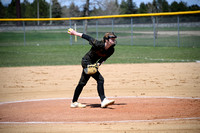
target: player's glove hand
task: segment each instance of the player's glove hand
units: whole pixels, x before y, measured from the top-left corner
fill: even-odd
[[[89,75],[93,75],[94,74],[98,71],[99,65],[99,63],[94,63],[96,64],[87,65],[87,68],[84,68],[84,72]]]
[[[95,64],[88,65],[89,69],[91,67],[94,67],[98,69],[99,67],[99,63],[95,63]]]

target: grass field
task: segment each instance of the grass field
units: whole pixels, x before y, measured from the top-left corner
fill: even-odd
[[[171,101],[173,97],[194,98],[199,98],[199,93],[200,84],[199,77],[200,63],[173,63],[176,62],[193,62],[200,61],[200,35],[185,35],[180,38],[181,48],[177,48],[177,36],[167,34],[166,36],[161,35],[156,41],[156,47],[153,47],[153,35],[148,31],[152,32],[151,28],[144,30],[138,29],[139,32],[134,32],[133,46],[130,45],[130,27],[126,33],[117,28],[118,42],[115,48],[115,52],[105,63],[110,64],[102,66],[101,71],[106,80],[105,84],[106,96],[111,97],[129,96],[143,98],[144,102],[133,100],[140,105],[141,109],[134,106],[134,108],[139,114],[136,119],[137,122],[120,122],[109,123],[105,122],[84,124],[77,121],[74,123],[61,123],[65,120],[72,120],[67,113],[72,110],[69,109],[70,102],[62,101],[52,106],[49,104],[42,103],[39,105],[45,104],[49,108],[39,108],[30,102],[22,103],[25,100],[71,98],[80,76],[81,59],[91,46],[87,42],[82,39],[78,39],[78,43],[74,43],[70,46],[69,35],[63,30],[26,31],[26,46],[24,46],[23,31],[5,32],[0,32],[0,56],[1,78],[0,82],[1,86],[0,99],[2,102],[8,102],[11,106],[10,111],[16,110],[20,115],[19,117],[13,113],[14,119],[8,122],[14,122],[18,121],[23,122],[22,119],[31,123],[21,124],[0,124],[0,132],[13,132],[11,133],[22,132],[75,132],[79,133],[84,132],[102,132],[107,131],[111,133],[120,132],[135,132],[139,133],[144,132],[198,132],[200,123],[197,109],[191,108],[193,103],[197,104],[197,99],[187,104],[189,109],[194,111],[188,112],[189,115],[195,115],[190,119],[186,119],[190,116],[180,114],[180,112],[186,112],[187,106],[180,106],[177,102]],[[115,117],[112,113],[106,114],[115,110],[122,114],[120,109],[126,109],[130,103],[120,100],[113,107],[106,109],[101,109],[97,107],[98,103],[93,104],[94,101],[86,103],[93,106],[86,107],[91,111],[95,112],[99,111],[106,116],[110,115]],[[98,96],[96,87],[95,79],[88,82],[87,87],[80,97],[87,97],[89,98]],[[35,107],[43,110],[38,112],[29,108],[30,112],[27,119],[22,111],[16,109],[28,108],[25,106],[13,107],[11,101],[22,101],[17,103]],[[49,119],[59,123],[36,124],[31,124],[32,121],[29,116],[36,118],[41,113],[45,113],[45,117],[38,118],[36,122],[44,120],[46,123]],[[173,105],[170,110],[169,105],[166,111],[163,106],[158,104],[166,95],[170,101],[165,104],[172,103],[181,109],[176,110]],[[159,121],[159,115],[162,111],[154,112],[157,108],[161,108],[165,114]],[[59,117],[48,113],[55,112],[54,108],[65,111],[60,113],[56,112]],[[86,116],[84,113],[85,109],[78,112],[75,108],[74,113]],[[152,101],[147,97],[161,97],[156,99],[157,103]],[[131,111],[127,111],[122,115],[136,115]],[[172,31],[177,33],[176,29],[161,29],[164,31]],[[88,33],[95,37],[95,28]],[[169,114],[170,111],[176,113],[170,115],[170,118],[166,117],[166,112]],[[1,122],[10,116],[6,115],[1,117]],[[52,119],[62,117],[62,122]],[[139,116],[148,117],[140,121]],[[124,117],[115,116],[121,120],[124,121]],[[99,38],[103,35],[104,31],[100,31]],[[148,107],[147,111],[143,111],[143,106]],[[151,104],[156,106],[156,108],[149,108]],[[16,66],[31,66],[29,67],[21,67],[13,68]],[[87,121],[90,122],[95,121],[93,118]],[[59,109],[61,104],[65,109]],[[185,120],[177,120],[180,118],[186,118]],[[131,63],[144,63],[142,64],[129,64]],[[22,118],[20,121],[14,118]],[[149,119],[152,115],[154,120]],[[79,65],[77,66],[66,66],[68,65]],[[35,66],[46,66],[44,67],[33,67]],[[66,114],[64,117],[59,114]],[[66,65],[64,66],[56,66],[58,65]],[[106,120],[112,121],[110,118]],[[196,31],[194,29],[190,32]]]
[[[0,46],[0,67],[15,66],[32,66],[55,65],[76,65],[81,64],[81,59],[84,55],[90,48],[90,45],[75,45],[69,46],[71,45],[42,45],[38,46]],[[138,46],[120,45],[115,46],[115,53],[105,62],[110,64],[113,63],[143,63],[166,62],[195,62],[196,60],[200,60],[200,48],[193,48],[161,47],[144,47]]]
[[[196,60],[200,60],[200,32],[199,34],[200,28],[198,27],[180,27],[180,48],[178,48],[177,27],[162,28],[158,28],[158,37],[155,41],[155,48],[154,45],[154,40],[153,31],[152,27],[134,27],[133,40],[131,40],[131,27],[115,27],[114,30],[118,37],[117,42],[116,51],[112,57],[106,63],[141,63],[164,62],[195,62]],[[73,65],[80,64],[81,59],[84,55],[90,48],[87,41],[83,39],[78,38],[78,42],[74,42],[74,36],[71,38],[74,45],[70,45],[70,36],[65,29],[58,29],[54,30],[27,30],[25,34],[26,38],[25,44],[24,41],[24,31],[14,31],[0,32],[0,67],[13,66],[26,66],[59,65]],[[112,27],[98,27],[98,40],[102,40],[101,39],[105,32],[108,32],[112,30]],[[95,38],[96,38],[96,27],[88,27],[88,34]],[[79,27],[78,31],[83,31],[83,29]],[[133,46],[131,46],[131,41],[133,42]]]
[[[24,32],[22,31],[18,31],[0,32],[0,46],[5,46],[28,45],[38,45],[36,44],[45,45],[70,45],[70,37],[67,33],[67,26],[66,29],[43,30],[27,30],[25,34],[25,42],[27,43],[24,43]],[[114,30],[118,37],[118,44],[123,45],[149,46],[154,46],[154,38],[153,27],[134,27],[133,30],[133,40],[131,40],[131,27],[115,27]],[[155,41],[155,46],[160,47],[178,47],[178,34],[177,27],[161,28],[160,27],[156,30],[158,30],[158,35]],[[180,47],[200,47],[200,43],[199,45],[200,39],[200,28],[198,27],[180,27]],[[109,32],[112,31],[112,27],[98,27],[98,40],[101,40],[105,32]],[[96,38],[97,36],[95,27],[89,27],[88,30],[87,34],[91,35],[92,37]],[[74,42],[74,37],[72,37],[72,40],[73,44],[88,44],[87,42],[82,40],[78,38],[78,42]],[[83,32],[83,28],[78,28],[77,30],[81,32]]]

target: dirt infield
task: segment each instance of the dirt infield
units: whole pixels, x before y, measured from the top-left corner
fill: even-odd
[[[74,89],[80,77],[81,69],[80,65],[74,66],[55,66],[33,67],[22,67],[0,68],[0,101],[2,102],[0,106],[0,122],[28,122],[32,121],[49,122],[66,122],[64,123],[23,123],[19,124],[15,123],[0,123],[0,132],[56,132],[113,132],[161,132],[200,132],[200,112],[200,63],[162,63],[158,64],[154,64],[129,64],[101,65],[100,70],[105,79],[105,89],[107,97],[112,97],[116,100],[115,104],[106,109],[99,108],[100,104],[99,99],[80,99],[80,101],[89,105],[84,109],[73,109],[69,108],[70,100],[73,94]],[[91,79],[83,90],[81,97],[97,97],[97,93],[95,80]],[[36,101],[26,101],[37,99],[48,99],[54,98],[54,100]],[[80,121],[84,122],[99,122],[97,123],[75,123]],[[164,98],[167,97],[183,97],[182,99],[172,98]],[[137,122],[133,120],[153,120],[151,121],[141,121]],[[122,96],[126,97],[130,95],[130,98],[119,98]],[[175,119],[177,118],[193,118],[191,119]],[[11,102],[13,101],[23,101],[24,100],[27,102]],[[10,102],[4,105],[3,102]],[[169,119],[164,122],[163,119]],[[107,121],[115,121],[110,123]],[[152,98],[154,97],[161,97],[159,98]]]
[[[140,120],[144,120],[177,119],[181,118],[186,119],[200,119],[200,99],[191,99],[159,98],[134,98],[128,97],[130,98],[115,98],[115,104],[106,108],[100,108],[99,100],[92,98],[84,99],[80,100],[88,106],[80,109],[71,108],[66,105],[70,105],[71,100],[44,100],[23,102],[11,103],[4,104],[0,105],[0,113],[1,117],[0,122],[7,122],[9,123],[16,122],[27,123],[25,122],[36,123],[50,123],[48,122],[54,123],[58,122],[67,123],[85,123],[90,122],[88,123],[117,122],[128,122]]]

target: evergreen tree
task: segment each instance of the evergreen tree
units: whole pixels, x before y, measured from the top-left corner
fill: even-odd
[[[44,0],[39,0],[39,14],[40,18],[45,18],[49,17],[49,7],[48,3]],[[30,11],[30,14],[27,14],[27,16],[32,16],[32,18],[37,18],[37,0],[34,0],[32,4],[30,6],[32,7],[27,7],[28,9],[26,10]],[[28,2],[26,0],[27,5],[29,6]]]
[[[186,3],[181,1],[178,6],[178,11],[187,11],[188,9],[187,4]]]
[[[105,15],[104,12],[101,7],[98,8],[94,7],[93,10],[90,11],[90,16],[97,16],[100,15],[98,16]]]
[[[53,0],[52,3],[53,3],[52,6],[52,17],[55,18],[60,18],[62,15],[62,9],[60,3],[59,4],[58,0]]]
[[[7,14],[8,18],[16,18],[16,4],[15,0],[12,0],[10,4],[8,6],[7,10]]]
[[[31,8],[30,10],[31,6],[31,4],[27,1],[29,0],[24,0],[24,1],[21,5],[21,12],[22,18],[31,18],[30,13],[31,15],[30,11],[31,13]]]
[[[69,7],[69,17],[79,17],[80,16],[80,12],[79,7],[74,4],[74,2],[72,2]]]
[[[120,7],[120,14],[126,14],[127,3],[124,1],[126,0],[122,0]]]
[[[174,3],[173,1],[170,7],[172,13],[173,12],[177,12],[178,10],[177,6],[178,8],[178,4],[175,0]]]
[[[49,18],[49,3],[48,3],[44,0],[40,0],[40,18]]]
[[[169,5],[167,1],[165,0],[157,0],[156,2],[158,10],[158,12],[168,12],[169,10]]]
[[[128,4],[127,12],[128,14],[130,14],[128,13],[133,14],[137,12],[136,8],[137,10],[136,4],[131,0],[127,0],[127,6]]]
[[[165,0],[163,0],[162,5],[162,12],[169,12],[169,5],[167,1]]]
[[[137,8],[135,3],[131,0],[127,0],[127,2],[124,0],[122,0],[122,2],[120,6],[120,14],[133,14],[137,12]]]
[[[190,6],[187,8],[191,11],[195,11],[200,10],[200,8],[197,4],[195,5]]]
[[[3,5],[1,1],[0,2],[0,18],[6,18],[6,9]]]
[[[148,7],[147,6],[143,1],[140,5],[139,9],[139,13],[148,13]]]
[[[165,0],[153,0],[153,2],[152,3],[148,3],[148,8],[149,12],[155,13],[162,12],[168,12],[169,10],[169,5],[167,1]]]

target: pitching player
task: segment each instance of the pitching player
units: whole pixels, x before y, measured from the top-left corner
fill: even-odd
[[[101,107],[104,108],[108,106],[109,105],[114,104],[115,101],[113,100],[108,100],[105,95],[104,90],[104,79],[103,77],[98,70],[99,66],[111,56],[114,52],[114,47],[116,43],[116,40],[114,40],[118,37],[113,33],[112,32],[106,33],[105,34],[103,38],[103,40],[99,41],[95,39],[88,35],[81,33],[77,32],[74,30],[70,28],[68,31],[69,34],[72,35],[78,36],[82,38],[87,40],[92,47],[91,48],[85,55],[82,59],[82,67],[83,69],[81,77],[79,82],[75,90],[73,98],[71,105],[71,108],[76,108],[78,107],[83,108],[87,106],[78,102],[78,99],[83,89],[83,88],[87,83],[90,77],[93,77],[97,82],[97,86],[98,94],[101,100]]]

